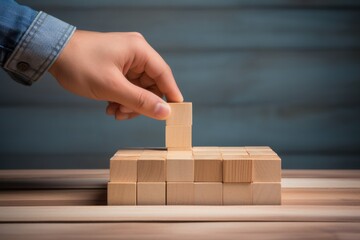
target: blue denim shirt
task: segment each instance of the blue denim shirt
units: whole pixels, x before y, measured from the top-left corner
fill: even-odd
[[[62,50],[69,40],[76,28],[73,26],[62,21],[43,12],[38,12],[28,7],[19,4],[12,0],[0,0],[0,66],[16,81],[26,85],[30,85],[39,79],[48,69],[57,58]]]

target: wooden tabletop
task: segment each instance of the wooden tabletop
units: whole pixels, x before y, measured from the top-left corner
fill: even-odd
[[[61,238],[80,239],[241,239],[360,239],[360,170],[284,170],[282,181],[282,206],[106,206],[106,186],[109,176],[108,170],[0,170],[0,239],[57,239]]]

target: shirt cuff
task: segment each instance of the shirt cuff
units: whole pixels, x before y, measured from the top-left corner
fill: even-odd
[[[39,12],[39,13],[34,20],[23,36],[11,55],[7,60],[4,67],[13,79],[25,85],[30,85],[39,79],[49,68],[56,59],[69,40],[76,29],[75,27],[56,18],[43,12]]]

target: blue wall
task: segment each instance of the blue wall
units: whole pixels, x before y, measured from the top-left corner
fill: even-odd
[[[193,145],[204,146],[269,145],[282,156],[284,168],[360,168],[360,1],[327,0],[307,1],[274,0],[260,1],[211,0],[187,1],[182,0],[124,1],[112,0],[94,1],[69,0],[57,1],[24,0],[19,1],[39,10],[45,11],[75,25],[80,29],[103,31],[140,31],[155,49],[159,51],[170,65],[186,100],[194,103]],[[24,87],[12,81],[4,72],[0,70],[0,168],[108,168],[109,158],[117,148],[132,146],[164,146],[164,123],[142,117],[128,122],[118,122],[104,114],[106,104],[75,96],[65,91],[48,75],[32,87]]]

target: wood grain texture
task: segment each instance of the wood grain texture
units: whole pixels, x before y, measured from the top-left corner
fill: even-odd
[[[119,223],[35,223],[31,224],[25,223],[0,224],[0,236],[4,239],[12,239],[16,240],[21,239],[37,240],[54,239],[66,236],[71,236],[71,239],[99,239],[103,240],[105,235],[107,239],[144,239],[153,240],[155,235],[158,240],[168,240],[170,235],[173,240],[195,239],[206,240],[219,240],[217,239],[231,240],[240,238],[259,240],[271,240],[275,239],[286,240],[290,238],[296,240],[312,239],[323,240],[340,240],[338,239],[357,240],[360,236],[359,223],[330,222],[222,222],[221,224],[214,222],[195,222],[173,223],[169,222],[145,223],[136,222],[128,223],[123,222]]]
[[[222,182],[222,165],[221,154],[220,157],[216,155],[194,155],[194,174],[195,182]]]
[[[250,183],[254,180],[253,173],[253,158],[245,156],[233,155],[224,155],[222,156],[223,160],[223,182],[245,182]],[[272,171],[272,169],[267,169],[267,171]],[[279,174],[281,174],[281,170],[280,168]]]
[[[166,164],[165,157],[153,156],[141,156],[138,161],[137,176],[138,174],[138,182],[164,182],[166,179]]]
[[[192,103],[190,102],[183,102],[181,103],[169,103],[169,104],[171,108],[171,112],[170,116],[166,119],[166,125],[180,125],[191,126],[192,124]]]
[[[281,195],[281,183],[274,183],[264,182],[258,183],[260,182],[253,182],[255,183],[251,183],[252,191],[252,203],[255,205],[280,205],[282,196]]]
[[[192,145],[192,126],[190,125],[167,125],[166,127],[165,140],[165,144],[167,148],[178,149],[191,149]]]
[[[166,164],[167,171],[166,172],[166,181],[169,182],[194,182],[194,160],[192,154],[190,155],[176,154],[174,155],[170,153],[167,157]]]
[[[140,155],[138,156],[126,156],[116,155],[110,159],[110,181],[115,182],[136,182],[137,180],[137,161]]]
[[[146,222],[163,221],[168,221],[181,222],[185,221],[218,222],[238,221],[243,222],[259,222],[263,221],[270,222],[288,221],[307,222],[360,222],[360,206],[304,206],[298,205],[296,206],[164,206],[63,206],[54,206],[48,207],[44,206],[34,207],[0,207],[0,222],[102,222],[135,222],[142,221]]]
[[[166,203],[166,183],[164,182],[138,182],[137,185],[137,205],[165,205]]]
[[[251,152],[250,155],[252,157],[253,161],[252,160],[253,167],[252,172],[253,170],[253,181],[256,182],[280,182],[281,180],[281,159],[276,155],[270,154],[272,155],[258,155],[258,153],[251,155]]]
[[[252,184],[250,183],[224,183],[223,186],[223,205],[252,205]]]
[[[108,183],[107,196],[107,204],[110,205],[136,205],[136,182],[131,183],[115,182],[110,182]]]
[[[193,205],[194,203],[194,183],[192,182],[167,182],[167,205]]]
[[[195,182],[194,185],[194,205],[222,205],[222,195],[223,191],[222,187],[223,183],[213,182]]]

